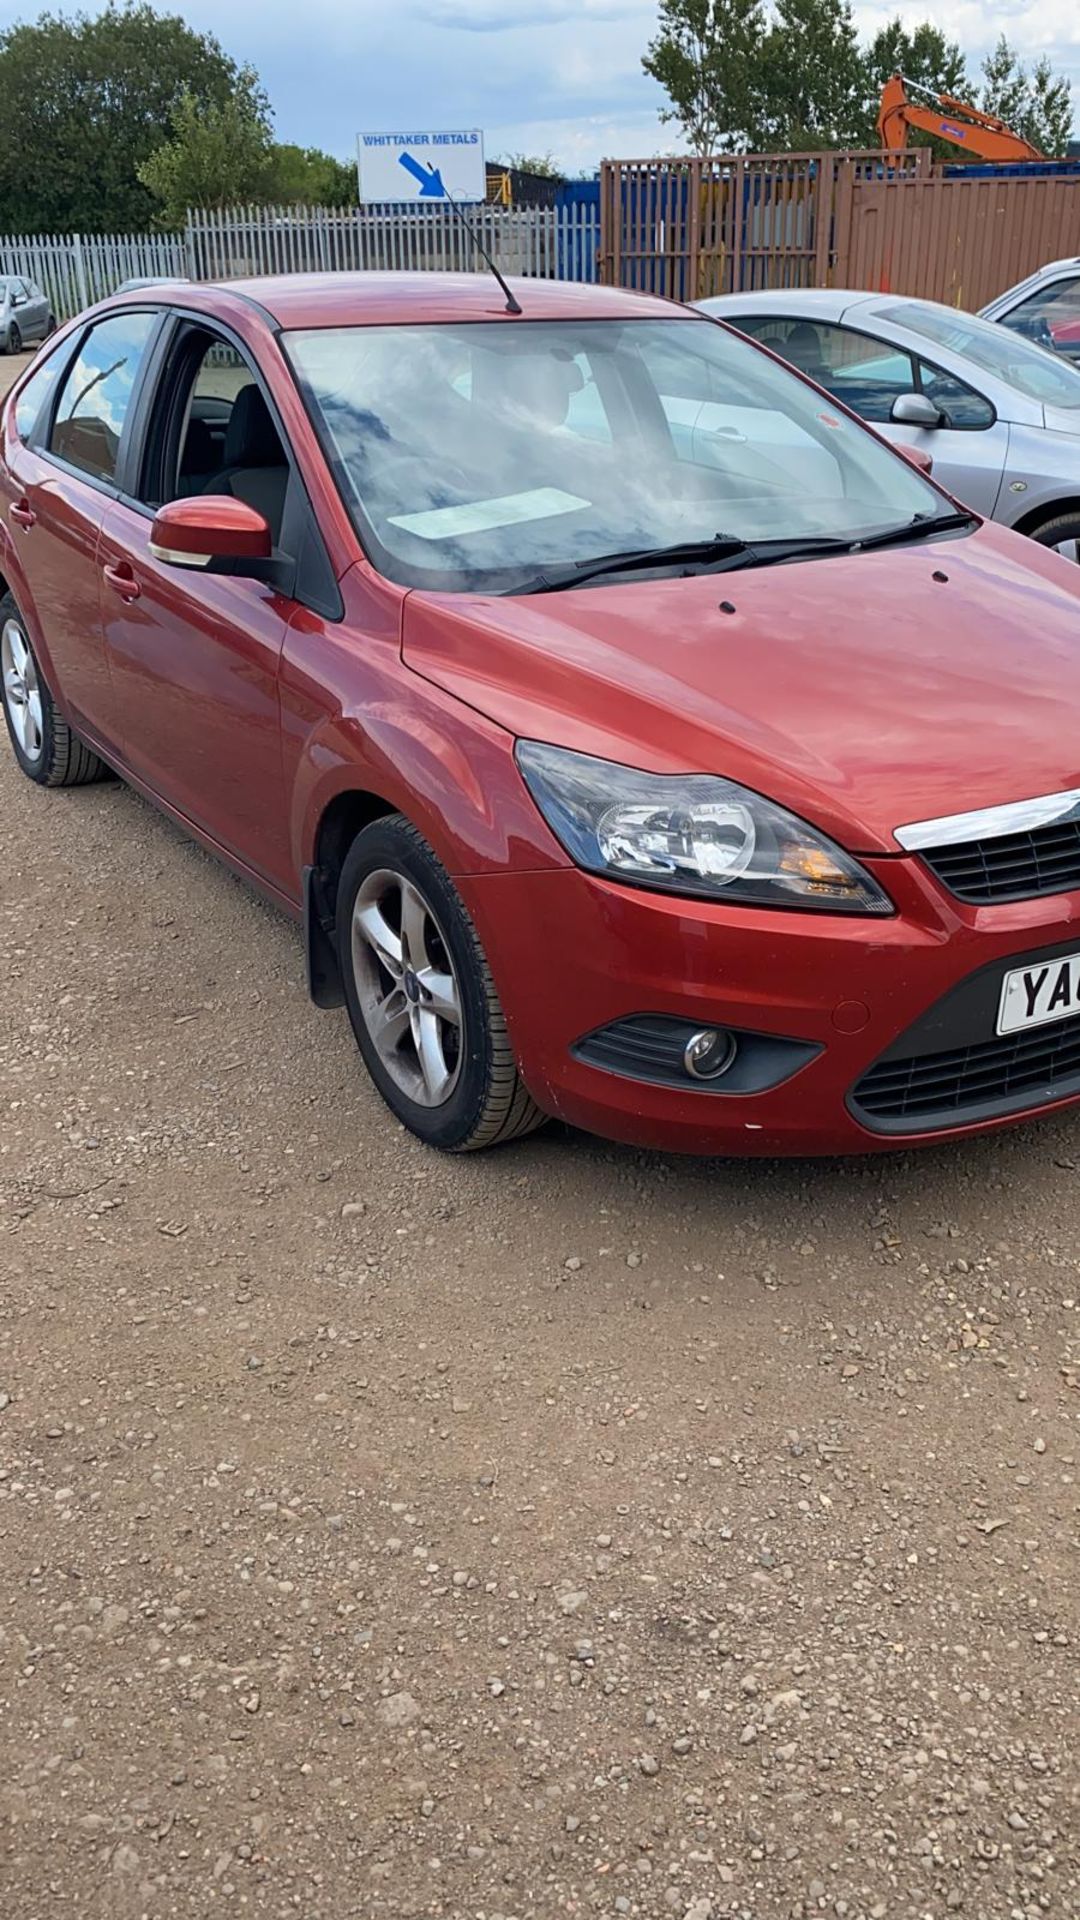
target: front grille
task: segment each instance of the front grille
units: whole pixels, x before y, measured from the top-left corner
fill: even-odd
[[[944,886],[960,900],[973,904],[997,904],[1080,889],[1080,821],[1068,821],[1028,831],[920,849],[921,856]]]
[[[956,1048],[906,1057],[886,1057],[875,1064],[856,1085],[850,1103],[879,1131],[913,1132],[951,1124],[962,1125],[993,1114],[1042,1105],[1080,1090],[1080,1016],[1024,1033],[1015,1033]]]

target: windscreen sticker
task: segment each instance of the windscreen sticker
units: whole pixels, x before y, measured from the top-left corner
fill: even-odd
[[[526,522],[544,519],[579,510],[591,504],[586,500],[556,488],[540,488],[512,495],[389,517],[390,524],[426,540],[447,540]]]

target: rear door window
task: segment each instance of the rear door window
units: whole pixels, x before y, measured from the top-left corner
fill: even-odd
[[[58,399],[49,441],[50,453],[98,480],[110,482],[115,478],[122,439],[136,381],[157,316],[146,311],[118,313],[90,328],[70,366]]]

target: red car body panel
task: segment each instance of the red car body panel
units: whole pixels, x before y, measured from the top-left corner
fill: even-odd
[[[942,1139],[970,1129],[952,1127],[895,1137],[872,1133],[852,1115],[847,1092],[889,1044],[964,976],[996,959],[1068,941],[1080,950],[1080,895],[1065,895],[1016,908],[966,909],[924,880],[911,860],[866,863],[898,904],[898,915],[872,925],[850,917],[746,909],[679,900],[614,884],[573,870],[542,876],[505,874],[460,884],[487,951],[498,955],[498,983],[512,983],[512,1026],[537,1103],[573,1124],[626,1142],[690,1152],[761,1154],[865,1152]],[[720,1097],[706,1091],[644,1086],[580,1063],[570,1050],[582,1036],[615,1020],[647,1011],[677,1015],[702,1025],[766,1031],[818,1043],[824,1051],[783,1084],[760,1095]]]
[[[912,821],[1080,786],[1080,739],[1072,696],[1080,638],[1080,585],[1061,558],[989,524],[962,538],[730,575],[603,585],[550,596],[487,597],[407,591],[366,561],[273,328],[473,320],[514,325],[486,275],[308,277],[127,295],[123,304],[189,307],[229,327],[256,363],[287,433],[342,599],[342,618],[320,614],[254,580],[193,576],[149,554],[150,516],[68,475],[18,442],[8,406],[0,478],[0,569],[22,607],[45,678],[81,733],[158,803],[295,914],[334,807],[360,794],[412,818],[453,876],[491,964],[525,1080],[545,1110],[619,1139],[694,1151],[782,1152],[892,1149],[897,1140],[870,1132],[850,1111],[849,1090],[881,1052],[969,973],[1017,955],[1080,942],[1080,891],[985,908],[965,907],[898,845],[893,829]],[[721,772],[791,808],[862,858],[898,908],[891,919],[770,910],[648,892],[580,872],[544,821],[515,766],[514,746],[524,736],[660,772]],[[642,1012],[784,1036],[822,1049],[781,1086],[746,1097],[638,1082],[583,1063],[573,1049],[594,1028]],[[587,287],[529,283],[520,290],[531,317],[661,317],[710,324],[663,302]],[[21,530],[8,511],[25,500],[38,518]]]
[[[288,811],[282,768],[278,676],[288,622],[297,611],[295,604],[252,579],[200,577],[198,595],[192,593],[190,572],[157,560],[149,551],[151,518],[122,503],[112,503],[106,512],[100,536],[101,620],[110,672],[109,704],[102,731],[119,749],[127,767],[159,792],[167,802],[278,889],[297,893],[296,875],[289,856]],[[125,600],[115,581],[126,572],[138,589],[137,598]]]
[[[988,523],[977,534],[951,543],[841,557],[799,568],[797,593],[788,567],[596,587],[574,593],[492,599],[412,594],[405,611],[405,659],[513,732],[658,772],[720,772],[810,818],[855,853],[896,853],[895,826],[1080,785],[1080,732],[1062,692],[1075,675],[1079,603],[1061,559]]]
[[[567,857],[537,811],[513,763],[513,738],[502,728],[402,666],[400,639],[403,592],[359,564],[341,583],[346,613],[338,624],[301,612],[287,636],[281,675],[282,735],[286,782],[293,796],[291,845],[297,891],[300,872],[316,855],[319,821],[336,798],[359,789],[380,796],[415,822],[454,876],[569,865]]]

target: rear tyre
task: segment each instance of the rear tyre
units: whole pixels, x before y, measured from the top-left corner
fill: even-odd
[[[532,1100],[518,1074],[502,1008],[477,934],[451,879],[425,840],[402,815],[391,815],[365,828],[353,843],[340,876],[335,916],[340,970],[353,1031],[372,1080],[395,1115],[425,1144],[447,1151],[474,1151],[522,1137],[546,1119]]]
[[[46,339],[50,338],[57,329],[57,320],[55,314],[51,312],[47,316],[44,335]]]
[[[13,596],[9,593],[0,598],[0,697],[14,754],[24,774],[40,785],[54,787],[84,784],[111,776],[109,768],[76,737],[59,711],[43,679],[21,615]]]
[[[22,349],[22,339],[21,332],[17,324],[13,321],[9,325],[8,342],[8,352],[13,355],[20,353]]]
[[[1080,513],[1068,512],[1052,519],[1035,528],[1031,536],[1040,544],[1057,550],[1065,558],[1075,563],[1080,562]]]

